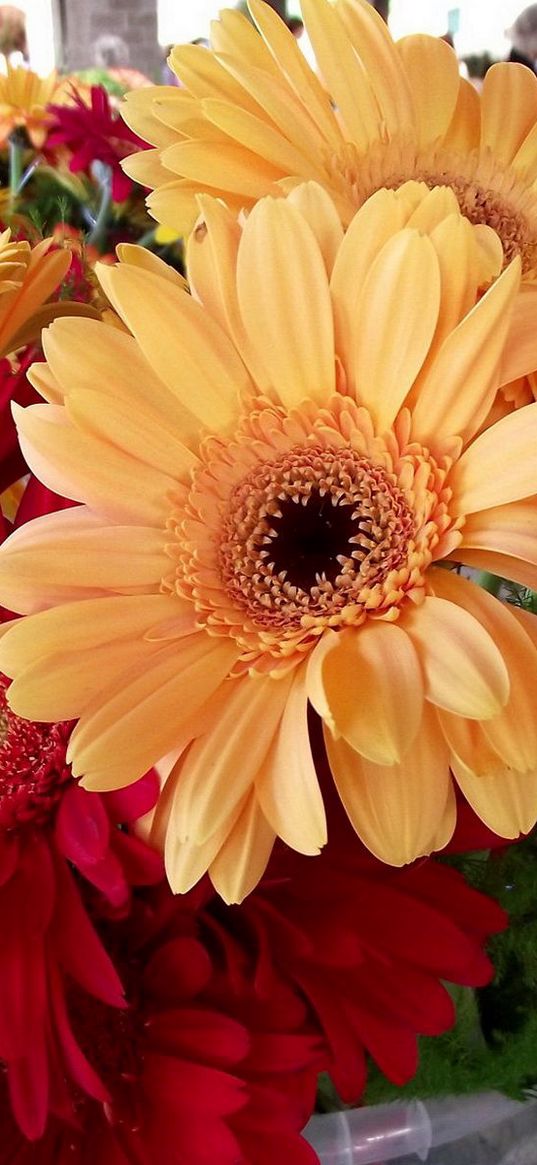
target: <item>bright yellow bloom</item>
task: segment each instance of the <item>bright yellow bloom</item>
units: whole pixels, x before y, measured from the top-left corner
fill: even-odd
[[[207,869],[220,892],[231,901],[244,896],[262,874],[276,835],[302,853],[315,854],[326,840],[325,813],[308,734],[308,706],[322,721],[333,779],[356,831],[375,855],[399,865],[446,845],[457,814],[451,772],[484,821],[506,838],[528,829],[537,818],[537,630],[533,617],[506,606],[445,566],[473,562],[528,585],[537,585],[537,403],[519,410],[475,437],[502,380],[513,379],[507,329],[519,302],[520,260],[515,258],[475,305],[477,289],[494,277],[503,259],[495,234],[460,217],[452,191],[410,186],[373,195],[343,232],[335,206],[320,187],[309,183],[285,199],[261,199],[242,227],[218,200],[200,199],[204,220],[188,243],[189,295],[171,269],[128,248],[120,265],[99,269],[103,288],[132,335],[92,320],[58,320],[43,336],[48,365],[36,365],[32,381],[50,403],[16,410],[22,447],[29,464],[49,487],[85,504],[23,526],[0,550],[0,603],[29,616],[14,623],[0,641],[0,669],[14,678],[9,697],[16,713],[38,720],[80,718],[69,745],[74,771],[90,789],[120,788],[173,750],[178,757],[158,807],[153,835],[164,839],[168,875],[175,890],[186,891]],[[537,365],[537,333],[525,346],[530,368]]]
[[[368,0],[302,0],[302,13],[327,90],[306,63],[294,37],[269,6],[258,0],[248,2],[261,36],[241,13],[225,9],[212,28],[213,51],[191,45],[174,48],[170,61],[185,88],[156,87],[129,94],[123,113],[130,126],[157,148],[131,157],[125,167],[130,175],[156,190],[147,203],[157,221],[181,232],[191,227],[195,213],[195,193],[205,191],[223,198],[234,209],[251,206],[261,197],[310,178],[322,184],[335,201],[344,225],[370,194],[383,187],[396,188],[411,178],[453,187],[462,210],[472,222],[492,225],[501,237],[507,262],[520,253],[525,280],[537,280],[537,78],[525,66],[509,63],[497,63],[487,73],[481,95],[459,75],[456,56],[444,41],[418,34],[394,43],[386,26]]]
[[[0,75],[0,144],[5,144],[12,130],[23,127],[35,148],[41,148],[45,139],[50,118],[45,107],[51,102],[59,102],[65,90],[65,84],[54,71],[45,78],[22,66],[12,66],[8,63],[6,75]]]
[[[27,240],[11,241],[11,233],[9,229],[0,234],[0,358],[37,338],[42,321],[48,323],[54,314],[60,314],[66,308],[59,303],[53,307],[49,306],[43,316],[43,305],[56,289],[66,274],[71,262],[71,254],[67,249],[50,250],[53,240],[47,239],[32,247]],[[80,312],[86,312],[85,305],[80,305]]]

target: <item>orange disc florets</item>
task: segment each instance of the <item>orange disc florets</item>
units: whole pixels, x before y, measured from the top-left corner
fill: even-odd
[[[311,404],[287,414],[273,406],[248,416],[235,440],[209,439],[202,450],[202,465],[195,471],[186,509],[170,523],[175,538],[167,549],[176,562],[176,570],[164,583],[195,603],[200,624],[213,634],[232,635],[243,649],[239,668],[272,669],[309,649],[324,629],[358,625],[371,616],[395,619],[405,598],[420,599],[424,592],[424,574],[445,531],[453,525],[448,513],[449,491],[444,484],[450,460],[435,461],[427,450],[408,442],[408,417],[403,417],[397,431],[380,438],[374,434],[368,412],[347,398],[337,396],[323,410]]]

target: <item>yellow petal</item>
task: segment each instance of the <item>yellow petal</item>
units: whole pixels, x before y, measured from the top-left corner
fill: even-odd
[[[522,774],[512,771],[506,765],[504,772],[483,777],[476,776],[459,762],[454,760],[453,769],[459,787],[479,818],[500,837],[511,839],[517,838],[520,834],[529,832],[537,820],[537,771]]]
[[[401,764],[382,766],[363,760],[342,740],[334,740],[328,730],[325,734],[328,757],[338,791],[354,828],[364,843],[381,861],[400,866],[432,852],[438,838],[445,845],[450,837],[444,835],[454,828],[453,800],[447,750],[433,712],[430,708],[424,718],[410,754]]]
[[[355,323],[353,349],[354,367],[352,375],[358,401],[368,408],[374,419],[378,432],[383,432],[389,428],[403,403],[426,357],[437,323],[440,300],[440,274],[435,250],[430,240],[414,231],[403,230],[387,242],[368,273],[358,301]]]
[[[33,617],[14,621],[0,641],[1,667],[5,674],[13,676],[30,666],[35,659],[47,657],[60,647],[70,651],[76,658],[77,654],[117,640],[141,638],[153,627],[169,616],[172,610],[184,611],[192,606],[168,595],[150,595],[88,599],[69,603],[41,612]]]
[[[169,572],[170,561],[165,552],[166,537],[164,532],[147,527],[109,525],[80,507],[74,511],[68,510],[39,519],[29,527],[24,525],[4,544],[0,558],[0,590],[3,605],[12,610],[28,613],[55,603],[90,597],[109,592],[123,594],[157,592],[163,576]],[[33,533],[31,538],[24,537],[28,528]]]
[[[226,701],[215,723],[193,743],[182,766],[176,801],[176,812],[181,823],[181,837],[202,844],[221,827],[247,792],[253,787],[279,727],[292,682],[292,674],[277,680],[264,677],[246,678],[230,683]]]
[[[536,370],[537,366],[537,287],[525,286],[517,298],[512,312],[507,340],[502,358],[500,376],[500,385],[505,385]]]
[[[177,483],[169,477],[89,435],[77,431],[64,416],[65,410],[53,405],[37,405],[24,409],[13,405],[21,447],[26,461],[43,483],[62,496],[86,503],[103,516],[121,523],[163,526],[169,514],[168,493],[177,489]]]
[[[520,64],[497,62],[487,72],[484,79],[481,97],[482,120],[481,131],[481,147],[483,151],[489,150],[501,163],[510,163],[537,119],[537,79],[531,70]]]
[[[82,784],[89,789],[117,788],[133,782],[181,740],[182,727],[209,698],[229,671],[237,657],[237,649],[233,641],[212,639],[204,633],[198,633],[160,648],[150,669],[133,671],[109,699],[96,699],[94,709],[88,708],[76,727],[70,739],[69,756],[75,776],[83,776]]]
[[[419,608],[405,612],[402,624],[415,645],[424,669],[426,698],[434,704],[460,715],[481,720],[490,718],[499,712],[509,699],[509,680],[507,668],[500,652],[489,634],[472,615],[454,603],[430,594]]]
[[[182,404],[213,430],[229,426],[236,420],[237,393],[248,385],[248,378],[243,365],[227,336],[193,298],[160,278],[126,264],[113,268],[100,263],[98,273],[106,294],[134,334],[144,354],[157,374],[177,396]]]
[[[444,138],[444,144],[447,150],[459,151],[463,156],[478,147],[480,142],[481,118],[481,109],[480,96],[475,86],[469,81],[461,77],[459,87],[457,102],[453,116]]]
[[[330,284],[333,303],[336,350],[346,371],[349,385],[356,393],[356,385],[353,379],[355,371],[352,355],[353,339],[357,316],[357,307],[365,278],[374,261],[388,240],[403,227],[406,220],[405,206],[394,191],[381,189],[369,198],[353,218],[338,251],[334,264]]]
[[[295,93],[314,119],[325,142],[333,148],[337,148],[343,139],[333,109],[329,94],[321,84],[302,53],[294,36],[272,8],[261,0],[248,0],[250,12],[264,40]]]
[[[105,692],[121,684],[131,671],[150,673],[153,665],[157,659],[160,645],[139,638],[113,641],[81,650],[76,653],[57,651],[37,659],[14,679],[9,691],[9,702],[16,713],[31,719],[57,721],[76,719],[97,699],[102,698]],[[125,775],[125,779],[118,783],[125,784],[138,778]],[[137,773],[142,776],[149,765]]]
[[[146,247],[129,243],[119,243],[116,248],[117,257],[120,261],[145,270],[167,280],[184,291],[188,290],[187,282],[183,276]]]
[[[537,459],[534,454],[537,447],[537,402],[528,405],[502,418],[490,428],[481,433],[465,451],[451,472],[449,483],[454,492],[450,508],[453,514],[468,514],[527,498],[537,493]]]
[[[398,132],[401,125],[414,126],[414,105],[411,88],[399,55],[388,31],[387,25],[367,0],[338,0],[337,7],[352,43],[365,67],[378,104],[381,119],[389,134]]]
[[[355,143],[358,150],[364,151],[380,137],[381,127],[380,112],[366,70],[355,52],[348,34],[336,8],[325,0],[302,0],[302,12],[307,32],[313,46],[320,73],[342,118],[346,136]]]
[[[138,135],[153,146],[164,147],[176,140],[175,135],[161,124],[154,114],[154,104],[156,98],[162,98],[167,95],[172,98],[178,92],[174,86],[159,86],[143,87],[127,93],[121,107],[122,118]]]
[[[512,581],[530,589],[537,590],[537,568],[533,565],[512,556],[500,554],[489,550],[478,550],[464,546],[459,546],[456,551],[456,561],[480,571],[483,570]]]
[[[202,108],[207,119],[240,145],[262,158],[281,172],[281,176],[296,175],[309,178],[315,171],[308,158],[297,145],[288,141],[282,133],[265,120],[256,117],[247,111],[213,99],[202,101]]]
[[[304,671],[297,669],[287,700],[277,735],[256,780],[256,796],[266,819],[274,831],[287,845],[301,853],[316,854],[327,839],[325,814],[309,740],[307,716],[307,700]]]
[[[101,440],[104,446],[110,445],[136,459],[141,463],[179,480],[189,480],[190,471],[198,464],[198,459],[179,438],[180,430],[170,423],[167,416],[161,416],[148,405],[140,406],[133,412],[132,403],[116,400],[103,401],[101,392],[76,389],[67,396],[66,412],[77,428]]]
[[[344,238],[344,234],[339,215],[332,200],[323,187],[316,182],[311,181],[296,186],[288,196],[287,202],[298,209],[301,215],[309,224],[315,236],[323,257],[328,277],[330,278],[338,250]]]
[[[400,627],[389,623],[371,621],[356,631],[350,631],[324,639],[311,655],[308,667],[308,695],[317,712],[327,723],[335,736],[342,736],[360,755],[377,764],[389,765],[398,763],[407,753],[418,732],[423,709],[423,684],[418,657],[411,641]]]
[[[121,168],[134,182],[153,188],[169,181],[171,176],[169,171],[161,162],[161,151],[157,149],[146,149],[138,152],[121,161]]]
[[[238,254],[237,283],[240,310],[248,338],[265,370],[266,375],[284,405],[290,408],[309,398],[323,403],[335,389],[333,328],[330,296],[323,259],[312,230],[296,209],[282,200],[265,199],[253,209],[244,228]]]
[[[214,832],[207,841],[199,845],[192,840],[182,840],[177,836],[176,827],[177,817],[173,802],[169,813],[166,827],[164,852],[166,873],[172,891],[177,894],[183,894],[191,890],[209,869],[225,842],[246,803],[245,796],[219,830]]]
[[[254,889],[265,871],[272,851],[276,835],[268,823],[256,799],[255,793],[251,792],[241,813],[209,868],[210,878],[216,890],[227,904],[239,903]]]
[[[425,148],[443,136],[448,129],[456,108],[459,91],[459,76],[457,59],[452,49],[441,39],[419,34],[405,37],[395,44],[401,57],[414,100],[418,148]]]
[[[523,771],[537,768],[537,714],[535,709],[534,692],[537,687],[537,649],[515,617],[514,609],[504,604],[481,588],[449,571],[434,569],[430,572],[431,584],[436,595],[463,606],[489,634],[500,651],[508,670],[510,688],[509,701],[498,715],[483,723],[484,735],[496,752],[511,767]]]
[[[148,405],[157,410],[180,435],[183,442],[199,437],[199,423],[189,408],[182,405],[175,394],[159,379],[142,353],[134,338],[117,328],[86,319],[58,319],[43,333],[42,342],[51,372],[66,396],[75,388],[82,390],[97,391],[122,401],[135,411]],[[43,365],[34,365],[35,372],[39,379]]]
[[[463,528],[461,546],[482,550],[486,550],[523,560],[537,568],[537,498],[531,498],[526,500],[491,508],[468,517]]]
[[[166,149],[162,156],[163,164],[173,172],[200,187],[212,189],[214,194],[231,192],[241,196],[242,205],[247,205],[249,201],[276,192],[276,183],[283,176],[281,168],[267,161],[251,150],[239,144],[218,142],[218,169],[214,164],[215,143],[198,139],[181,142]]]
[[[520,284],[520,262],[516,259],[455,329],[449,334],[420,384],[418,399],[413,410],[412,432],[415,439],[426,444],[457,434],[468,440],[473,436],[488,413],[499,385],[500,364],[510,322],[510,314]]]

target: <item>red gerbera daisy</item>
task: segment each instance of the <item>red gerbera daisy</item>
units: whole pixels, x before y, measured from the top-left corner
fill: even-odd
[[[48,110],[55,118],[47,138],[46,148],[67,147],[71,154],[69,169],[75,173],[83,171],[88,173],[92,162],[99,161],[110,166],[112,173],[112,198],[118,202],[125,201],[134,187],[133,181],[125,175],[120,166],[120,161],[132,152],[132,148],[147,149],[147,144],[130,129],[117,112],[112,109],[106,90],[100,86],[91,86],[91,104],[87,105],[80,93],[73,91],[73,105],[49,105]]]
[[[322,1068],[330,1073],[343,1099],[352,1103],[359,1098],[366,1080],[366,1052],[372,1056],[389,1079],[401,1086],[417,1071],[417,1034],[437,1035],[447,1030],[454,1021],[453,1003],[442,981],[472,986],[484,985],[492,976],[493,968],[482,948],[487,936],[505,927],[506,915],[496,903],[472,889],[455,870],[428,859],[400,870],[383,865],[361,847],[345,819],[334,813],[331,840],[321,855],[311,860],[281,846],[273,856],[265,877],[240,906],[227,907],[217,898],[207,880],[199,894],[205,893],[204,924],[217,932],[228,963],[253,986],[260,1001],[270,1001],[278,990],[291,989],[297,999],[309,1001],[311,1023],[323,1045]]]
[[[65,756],[71,728],[68,724],[39,724],[17,718],[8,708],[5,696],[8,681],[0,676],[0,932],[2,936],[2,956],[0,960],[0,1058],[6,1066],[13,1111],[21,1127],[30,1138],[42,1134],[49,1109],[64,1114],[70,1103],[65,1077],[70,1076],[93,1095],[102,1096],[102,1086],[85,1061],[69,1021],[66,1005],[67,988],[88,991],[107,1004],[123,1007],[122,984],[86,912],[78,887],[86,882],[114,914],[128,911],[131,885],[155,882],[163,876],[159,857],[129,830],[127,825],[153,806],[157,793],[156,780],[151,773],[125,792],[101,795],[85,792],[73,780]]]
[[[0,1148],[0,1165],[67,1165],[133,1165],[216,1165],[272,1165],[276,1157],[268,1155],[264,1140],[289,1165],[313,1165],[317,1158],[298,1134],[313,1105],[318,1052],[309,1034],[299,1034],[291,1040],[281,1032],[282,1016],[276,1017],[275,998],[265,1010],[249,1007],[250,988],[237,994],[237,983],[228,979],[223,1006],[214,987],[217,980],[207,944],[197,937],[193,904],[174,899],[165,885],[156,892],[136,896],[129,919],[96,923],[125,985],[126,1007],[98,1000],[79,982],[66,994],[64,1018],[72,1035],[76,1054],[71,1063],[70,1112],[65,1104],[62,1117],[53,1112],[43,1136],[30,1146],[6,1112]],[[293,1003],[293,1020],[300,1013]]]

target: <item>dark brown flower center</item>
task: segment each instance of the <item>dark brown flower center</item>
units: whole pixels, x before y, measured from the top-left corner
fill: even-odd
[[[220,571],[229,595],[257,621],[268,622],[299,622],[304,614],[325,616],[351,603],[362,602],[364,589],[369,591],[404,563],[414,531],[414,517],[394,477],[350,448],[332,449],[317,447],[294,447],[282,458],[262,465],[235,488],[223,527],[220,548]]]

